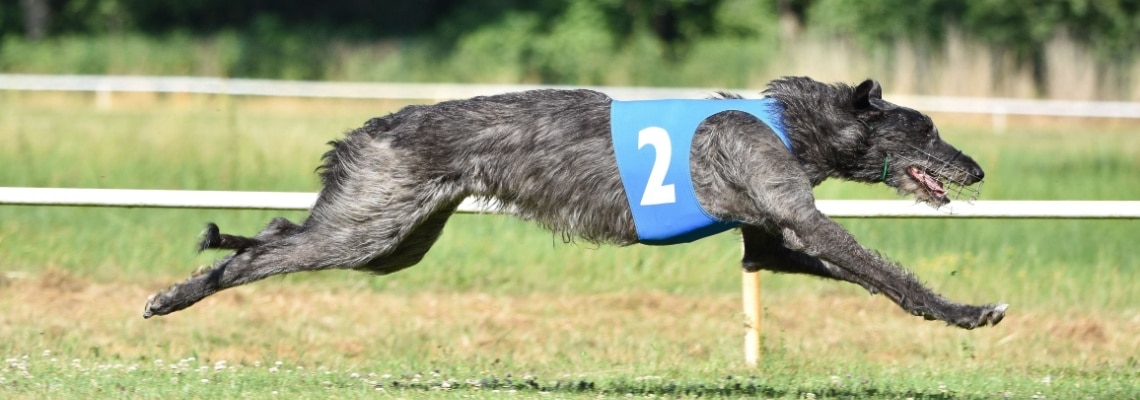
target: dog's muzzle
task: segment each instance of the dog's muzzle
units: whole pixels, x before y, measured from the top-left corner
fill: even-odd
[[[905,167],[906,176],[913,181],[926,196],[922,196],[916,193],[917,197],[929,197],[929,202],[936,206],[944,205],[952,201],[965,201],[971,204],[979,198],[983,184],[984,175],[980,167],[967,169],[954,163],[953,160],[944,160],[923,151],[914,149],[923,156],[918,158],[897,154],[892,157],[892,161]]]

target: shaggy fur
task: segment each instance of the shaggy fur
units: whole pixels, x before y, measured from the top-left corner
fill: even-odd
[[[144,318],[179,311],[218,291],[279,274],[335,268],[348,268],[386,274],[414,265],[423,258],[462,199],[473,196],[495,199],[518,217],[534,221],[566,238],[618,245],[636,244],[638,238],[614,157],[610,131],[610,97],[590,90],[539,90],[410,107],[370,121],[333,144],[320,169],[324,187],[307,220],[300,226],[279,217],[253,238],[221,234],[211,223],[200,248],[236,250],[204,271],[147,299]],[[701,124],[692,142],[690,168],[698,201],[714,218],[742,223],[744,269],[808,274],[857,283],[873,293],[881,293],[912,314],[969,329],[998,322],[1004,317],[1005,304],[978,306],[956,303],[932,292],[907,271],[860,245],[850,234],[815,208],[812,187],[829,178],[886,184],[936,207],[949,203],[945,187],[965,187],[982,181],[982,169],[971,159],[941,139],[929,116],[882,100],[879,83],[869,80],[855,87],[792,77],[773,81],[764,93],[785,105],[784,121],[795,150],[791,154],[767,125],[747,113],[732,111],[716,114]]]

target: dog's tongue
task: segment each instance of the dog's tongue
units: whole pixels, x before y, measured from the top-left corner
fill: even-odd
[[[940,181],[933,177],[927,174],[923,170],[916,167],[912,167],[907,170],[913,177],[924,185],[935,197],[945,197],[946,191]]]

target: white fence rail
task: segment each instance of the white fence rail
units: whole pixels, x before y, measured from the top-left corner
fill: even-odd
[[[568,88],[563,86],[487,84],[387,83],[291,81],[192,77],[54,75],[0,74],[0,90],[41,91],[81,91],[101,93],[126,92],[219,94],[224,95],[380,99],[407,100],[445,100],[541,88]],[[994,116],[1019,115],[1140,119],[1140,103],[1122,102],[1080,101],[918,96],[890,96],[893,101],[926,112],[981,114]],[[718,89],[702,88],[590,87],[586,87],[606,93],[615,98],[626,100],[671,98],[704,98]],[[735,89],[730,91],[749,97],[759,96],[759,89]]]
[[[162,190],[45,188],[0,187],[0,205],[81,206],[113,207],[239,209],[307,210],[316,200],[316,193]],[[972,204],[956,203],[938,210],[907,200],[818,200],[816,205],[828,216],[844,218],[936,218],[955,217],[978,218],[1067,218],[1093,219],[1140,219],[1140,201],[977,201]],[[493,201],[468,198],[459,208],[460,213],[494,213],[500,210]]]

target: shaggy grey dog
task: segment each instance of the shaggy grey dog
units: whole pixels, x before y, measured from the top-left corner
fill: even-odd
[[[464,198],[474,196],[499,200],[506,210],[569,238],[619,245],[639,243],[639,236],[615,158],[610,126],[611,98],[590,90],[539,90],[407,107],[385,117],[372,119],[340,140],[324,155],[321,176],[324,186],[308,218],[301,226],[277,217],[255,238],[220,234],[216,225],[210,224],[200,248],[236,250],[187,280],[151,296],[145,305],[144,318],[179,311],[218,291],[279,274],[341,267],[387,274],[417,264],[439,236],[446,222]],[[875,293],[882,293],[907,312],[968,329],[1000,322],[1007,307],[1004,303],[980,306],[953,302],[931,291],[909,272],[860,245],[854,237],[815,208],[812,187],[829,178],[885,184],[936,207],[950,202],[947,191],[980,183],[984,173],[974,161],[941,139],[929,116],[882,100],[880,85],[870,79],[857,86],[825,84],[800,76],[773,80],[763,94],[780,104],[791,152],[770,126],[750,113],[726,110],[703,120],[693,136],[689,152],[692,189],[705,213],[718,220],[739,223],[744,246],[743,268],[813,275],[856,283]]]

